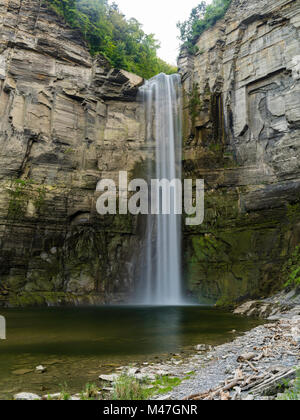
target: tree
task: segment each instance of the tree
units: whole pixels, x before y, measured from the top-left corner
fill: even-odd
[[[207,7],[206,2],[202,1],[197,7],[193,8],[189,18],[188,20],[183,22],[184,23],[179,22],[178,21],[177,26],[180,31],[180,39],[182,42],[186,42],[190,39],[192,39],[194,35],[195,27],[199,21],[203,19],[205,15]]]
[[[91,54],[95,55],[100,53],[106,57],[110,62],[112,66],[133,72],[145,78],[150,78],[159,73],[164,72],[169,74],[174,73],[178,70],[157,57],[157,51],[160,46],[153,34],[145,34],[140,23],[135,19],[126,19],[119,9],[116,3],[109,4],[107,0],[45,0],[51,5],[54,10],[62,16],[71,27],[79,29],[85,38],[89,46]]]
[[[223,18],[230,5],[231,0],[213,0],[212,4],[208,5],[203,0],[196,8],[192,9],[189,19],[183,22],[177,22],[177,28],[179,29],[180,33],[179,39],[182,41],[184,47],[188,48],[191,53],[195,53],[195,45],[200,35],[207,29],[213,26],[219,19]]]

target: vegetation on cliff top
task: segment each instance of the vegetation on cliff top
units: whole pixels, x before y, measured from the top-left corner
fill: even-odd
[[[179,39],[183,42],[183,47],[186,47],[192,54],[197,52],[197,48],[195,45],[200,35],[206,30],[214,25],[219,20],[223,18],[229,7],[232,0],[213,0],[211,4],[207,5],[205,1],[203,1],[196,7],[192,11],[190,15],[189,19],[183,22],[178,22],[177,26],[180,31]]]
[[[45,0],[59,15],[63,16],[67,23],[73,28],[79,29],[82,33],[89,46],[92,56],[100,53],[106,57],[113,67],[129,71],[148,79],[161,72],[168,74],[176,73],[177,69],[160,59],[157,55],[157,51],[160,46],[153,34],[145,34],[140,23],[134,18],[128,19],[121,13],[116,3],[109,4],[107,0]]]

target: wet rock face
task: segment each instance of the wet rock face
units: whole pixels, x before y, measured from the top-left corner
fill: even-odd
[[[190,287],[201,296],[215,300],[223,296],[223,304],[239,298],[265,296],[280,286],[282,263],[300,241],[300,168],[299,164],[300,152],[300,44],[299,40],[300,12],[299,1],[234,0],[224,19],[202,35],[197,42],[198,52],[194,57],[183,51],[179,61],[180,69],[183,76],[186,102],[184,171],[186,175],[204,178],[206,183],[206,208],[205,223],[197,229],[185,229],[186,272]]]
[[[0,304],[53,303],[57,300],[69,303],[80,301],[104,301],[114,295],[117,300],[132,287],[133,269],[129,263],[132,251],[137,245],[136,220],[126,216],[101,218],[96,212],[96,186],[99,179],[110,178],[117,180],[119,170],[133,171],[146,156],[143,150],[144,132],[140,117],[142,110],[136,99],[138,87],[144,82],[141,78],[128,72],[111,69],[106,60],[100,57],[92,59],[80,34],[71,29],[39,0],[0,0],[0,229]]]

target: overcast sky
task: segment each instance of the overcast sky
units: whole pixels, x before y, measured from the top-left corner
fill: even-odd
[[[161,44],[161,48],[158,53],[160,57],[171,64],[176,64],[176,60],[178,53],[179,42],[177,38],[179,32],[176,27],[177,21],[184,21],[189,17],[191,10],[201,2],[201,0],[116,0],[116,2],[119,6],[120,10],[129,18],[134,17],[143,25],[143,28],[146,33],[154,33]],[[211,2],[211,0],[207,0],[207,4]]]

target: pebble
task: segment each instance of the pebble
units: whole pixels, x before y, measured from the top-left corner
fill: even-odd
[[[41,365],[40,365],[36,367],[36,372],[40,374],[41,374],[47,371],[46,367],[45,367]]]
[[[209,350],[209,346],[202,344],[198,344],[200,345],[195,346],[196,351],[204,352],[205,351]]]
[[[127,372],[128,375],[130,376],[134,376],[139,373],[141,372],[139,368],[129,368]]]

